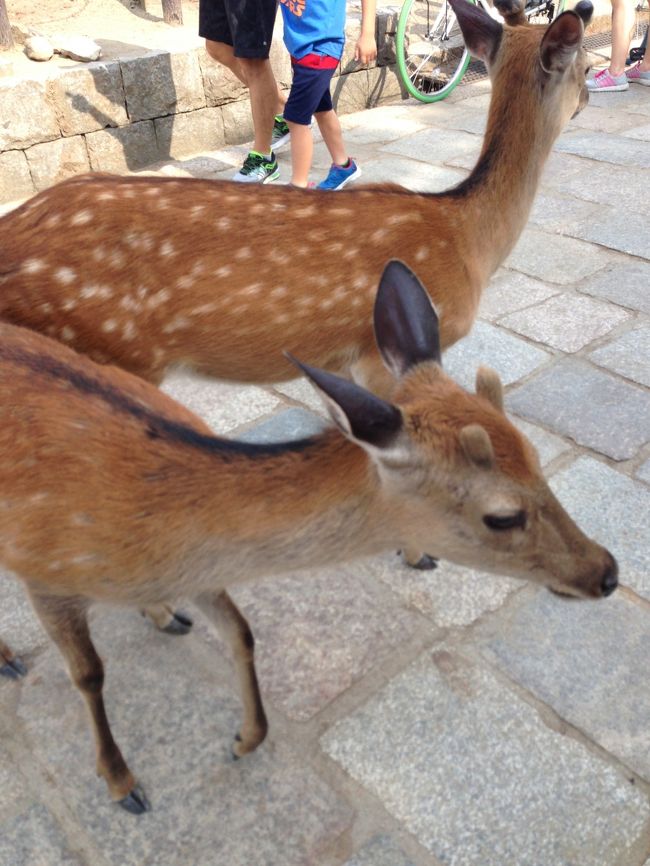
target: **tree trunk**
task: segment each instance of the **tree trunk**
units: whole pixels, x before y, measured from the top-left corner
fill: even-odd
[[[162,0],[163,16],[164,22],[171,25],[182,25],[183,21],[181,0]],[[4,0],[0,0],[0,4],[4,2]]]
[[[14,47],[14,42],[8,16],[5,0],[0,0],[0,49],[10,49]]]

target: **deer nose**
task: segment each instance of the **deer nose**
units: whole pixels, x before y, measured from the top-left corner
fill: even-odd
[[[610,554],[610,562],[606,568],[601,583],[601,591],[603,596],[610,596],[618,586],[618,566],[616,561]]]

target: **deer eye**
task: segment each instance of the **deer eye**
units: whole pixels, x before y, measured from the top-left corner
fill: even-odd
[[[504,531],[519,528],[524,529],[526,525],[526,511],[520,510],[510,514],[489,514],[483,516],[483,522],[489,529],[497,531]]]

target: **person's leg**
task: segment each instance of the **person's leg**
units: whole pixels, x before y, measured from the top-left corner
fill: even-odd
[[[613,78],[622,75],[625,68],[625,61],[629,48],[635,16],[634,0],[612,0],[612,47],[609,71]]]
[[[348,159],[348,155],[343,140],[340,122],[335,112],[332,108],[331,110],[318,112],[314,115],[317,122],[324,141],[326,145],[333,163],[337,165],[343,165],[347,163]]]
[[[218,42],[207,39],[205,41],[206,51],[210,57],[212,59],[228,68],[244,85],[248,86],[248,82],[245,78],[245,71],[236,57],[235,59],[233,46],[222,42]]]
[[[291,185],[299,187],[307,187],[313,155],[313,139],[310,125],[300,124],[287,120],[291,135],[291,149],[292,171]]]
[[[276,81],[268,59],[236,58],[243,69],[244,79],[249,86],[251,110],[255,135],[253,149],[259,153],[266,155],[271,155],[271,138],[276,114],[282,113],[283,107]]]

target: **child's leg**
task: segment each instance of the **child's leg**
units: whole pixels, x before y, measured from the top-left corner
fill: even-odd
[[[343,141],[340,123],[335,111],[331,110],[318,112],[314,115],[318,124],[320,130],[331,157],[333,163],[337,165],[345,165],[348,160],[347,152]]]
[[[311,129],[308,125],[293,122],[286,120],[291,133],[292,186],[306,187],[308,182],[309,173],[311,166],[313,154],[313,139]]]

